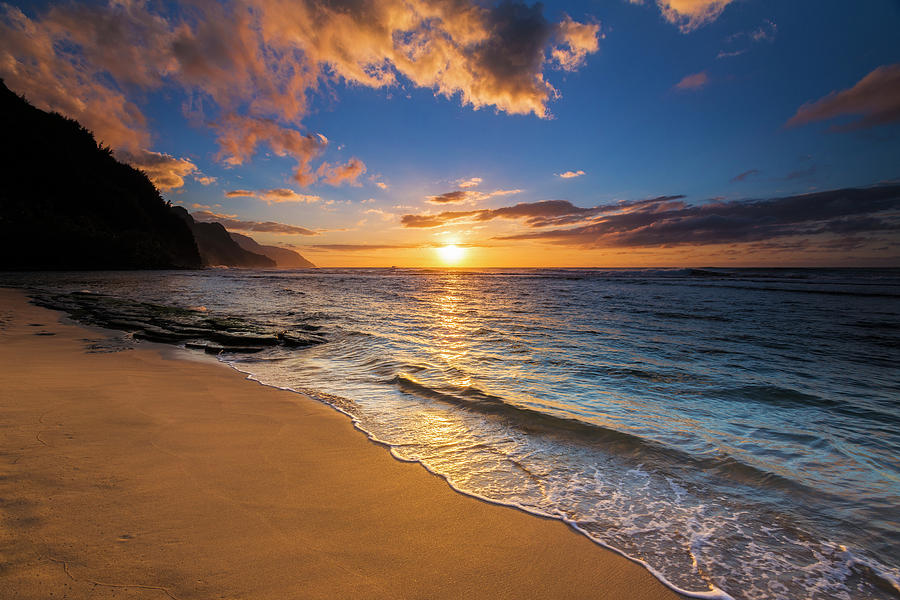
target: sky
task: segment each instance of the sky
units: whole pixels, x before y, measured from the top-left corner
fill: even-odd
[[[855,2],[784,0],[604,0],[531,3],[418,0],[261,0],[169,2],[0,2],[0,78],[35,105],[77,119],[121,159],[145,171],[167,200],[188,208],[197,220],[217,221],[262,243],[293,248],[319,266],[484,267],[841,266],[900,266],[900,1]]]

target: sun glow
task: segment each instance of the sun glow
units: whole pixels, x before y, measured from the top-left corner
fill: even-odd
[[[453,244],[448,245],[436,248],[441,261],[448,265],[454,265],[460,262],[464,257],[466,253],[466,249]]]

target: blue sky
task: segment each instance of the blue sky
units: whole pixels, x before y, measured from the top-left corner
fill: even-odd
[[[279,153],[262,138],[241,164],[228,163],[214,124],[231,111],[245,115],[263,93],[221,92],[211,70],[193,79],[184,53],[173,53],[181,62],[172,76],[166,59],[153,58],[142,81],[134,82],[112,56],[92,47],[91,34],[72,35],[88,9],[134,33],[128,21],[139,11],[164,20],[163,31],[191,28],[198,52],[211,64],[227,38],[203,37],[200,24],[214,5],[201,2],[193,12],[151,3],[126,10],[113,5],[20,4],[7,7],[3,26],[21,31],[27,19],[33,39],[43,34],[58,45],[55,60],[92,64],[81,72],[92,87],[61,77],[53,85],[72,88],[71,94],[116,93],[140,111],[149,143],[133,144],[117,130],[107,136],[123,157],[157,177],[166,197],[196,211],[228,216],[235,222],[277,222],[319,231],[314,237],[258,231],[260,241],[297,247],[326,264],[426,264],[435,258],[421,249],[450,242],[471,246],[472,264],[510,264],[511,252],[552,255],[554,264],[634,262],[678,263],[703,259],[733,261],[720,242],[703,244],[690,237],[684,242],[634,247],[598,239],[573,246],[553,236],[529,241],[527,248],[498,239],[532,227],[517,220],[498,219],[487,224],[456,219],[424,231],[403,226],[402,215],[499,208],[559,199],[581,208],[680,194],[682,205],[775,198],[854,187],[866,187],[900,178],[900,117],[881,119],[876,125],[835,131],[860,118],[852,103],[836,116],[786,126],[801,107],[855,86],[874,70],[900,65],[900,3],[878,0],[863,3],[761,0],[644,2],[608,1],[553,2],[521,9],[541,13],[549,28],[569,19],[597,38],[597,50],[588,49],[565,70],[548,59],[535,71],[555,88],[559,96],[544,103],[549,115],[513,114],[494,85],[476,109],[460,99],[473,83],[448,97],[412,81],[398,69],[393,82],[377,87],[341,74],[344,65],[325,62],[315,85],[306,85],[307,106],[291,119],[281,110],[263,116],[303,134],[322,134],[329,142],[316,152],[310,167],[346,165],[354,158],[366,166],[363,174],[302,185],[294,176],[298,153]],[[898,253],[895,206],[879,211],[880,226],[855,232],[857,244],[841,244],[832,235],[805,237],[806,245],[787,244],[779,251],[758,244],[798,236],[795,230],[748,237],[760,262],[836,263],[846,256],[858,262],[890,263]],[[11,88],[43,107],[78,117],[102,137],[105,132],[87,96],[79,109],[53,97],[28,66],[34,47],[10,37],[0,47],[13,61],[1,74]],[[856,109],[877,104],[889,115],[900,106],[894,72],[885,71]],[[427,198],[459,189],[482,192],[457,203],[437,205]],[[134,34],[136,56],[163,53],[149,33]],[[259,191],[281,188],[313,201],[266,202]],[[684,24],[695,4],[713,8],[702,23]],[[397,245],[362,254],[360,249],[323,250],[315,247]],[[681,6],[681,21],[666,19],[666,9]],[[476,11],[497,11],[495,4],[464,4]],[[480,177],[478,185],[461,189],[458,182]],[[248,29],[269,34],[265,24],[247,24]],[[826,252],[816,239],[841,249]],[[872,215],[840,213],[840,220]],[[584,171],[582,175],[563,179],[559,174]],[[237,189],[256,194],[227,197]],[[355,8],[386,3],[347,3]],[[812,213],[810,223],[827,224]],[[182,176],[169,180],[169,167]],[[548,57],[555,41],[541,51]]]

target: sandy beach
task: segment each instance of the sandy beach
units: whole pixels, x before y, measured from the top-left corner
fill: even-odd
[[[592,543],[562,523],[463,496],[416,464],[401,463],[354,428],[348,418],[309,398],[259,385],[212,361],[186,360],[152,344],[117,352],[90,351],[101,333],[59,322],[60,314],[30,305],[22,291],[1,289],[0,302],[0,597],[21,599],[72,598],[553,598],[660,599],[677,597],[641,567]]]

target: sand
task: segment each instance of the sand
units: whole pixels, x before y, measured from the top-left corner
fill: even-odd
[[[377,598],[547,598],[660,599],[677,597],[641,567],[590,542],[563,523],[463,496],[420,466],[395,460],[387,449],[368,440],[345,416],[312,399],[259,385],[215,362],[186,360],[151,343],[120,352],[89,352],[89,348],[103,333],[59,322],[60,314],[28,304],[22,291],[0,289],[0,599],[98,598],[212,599]]]

